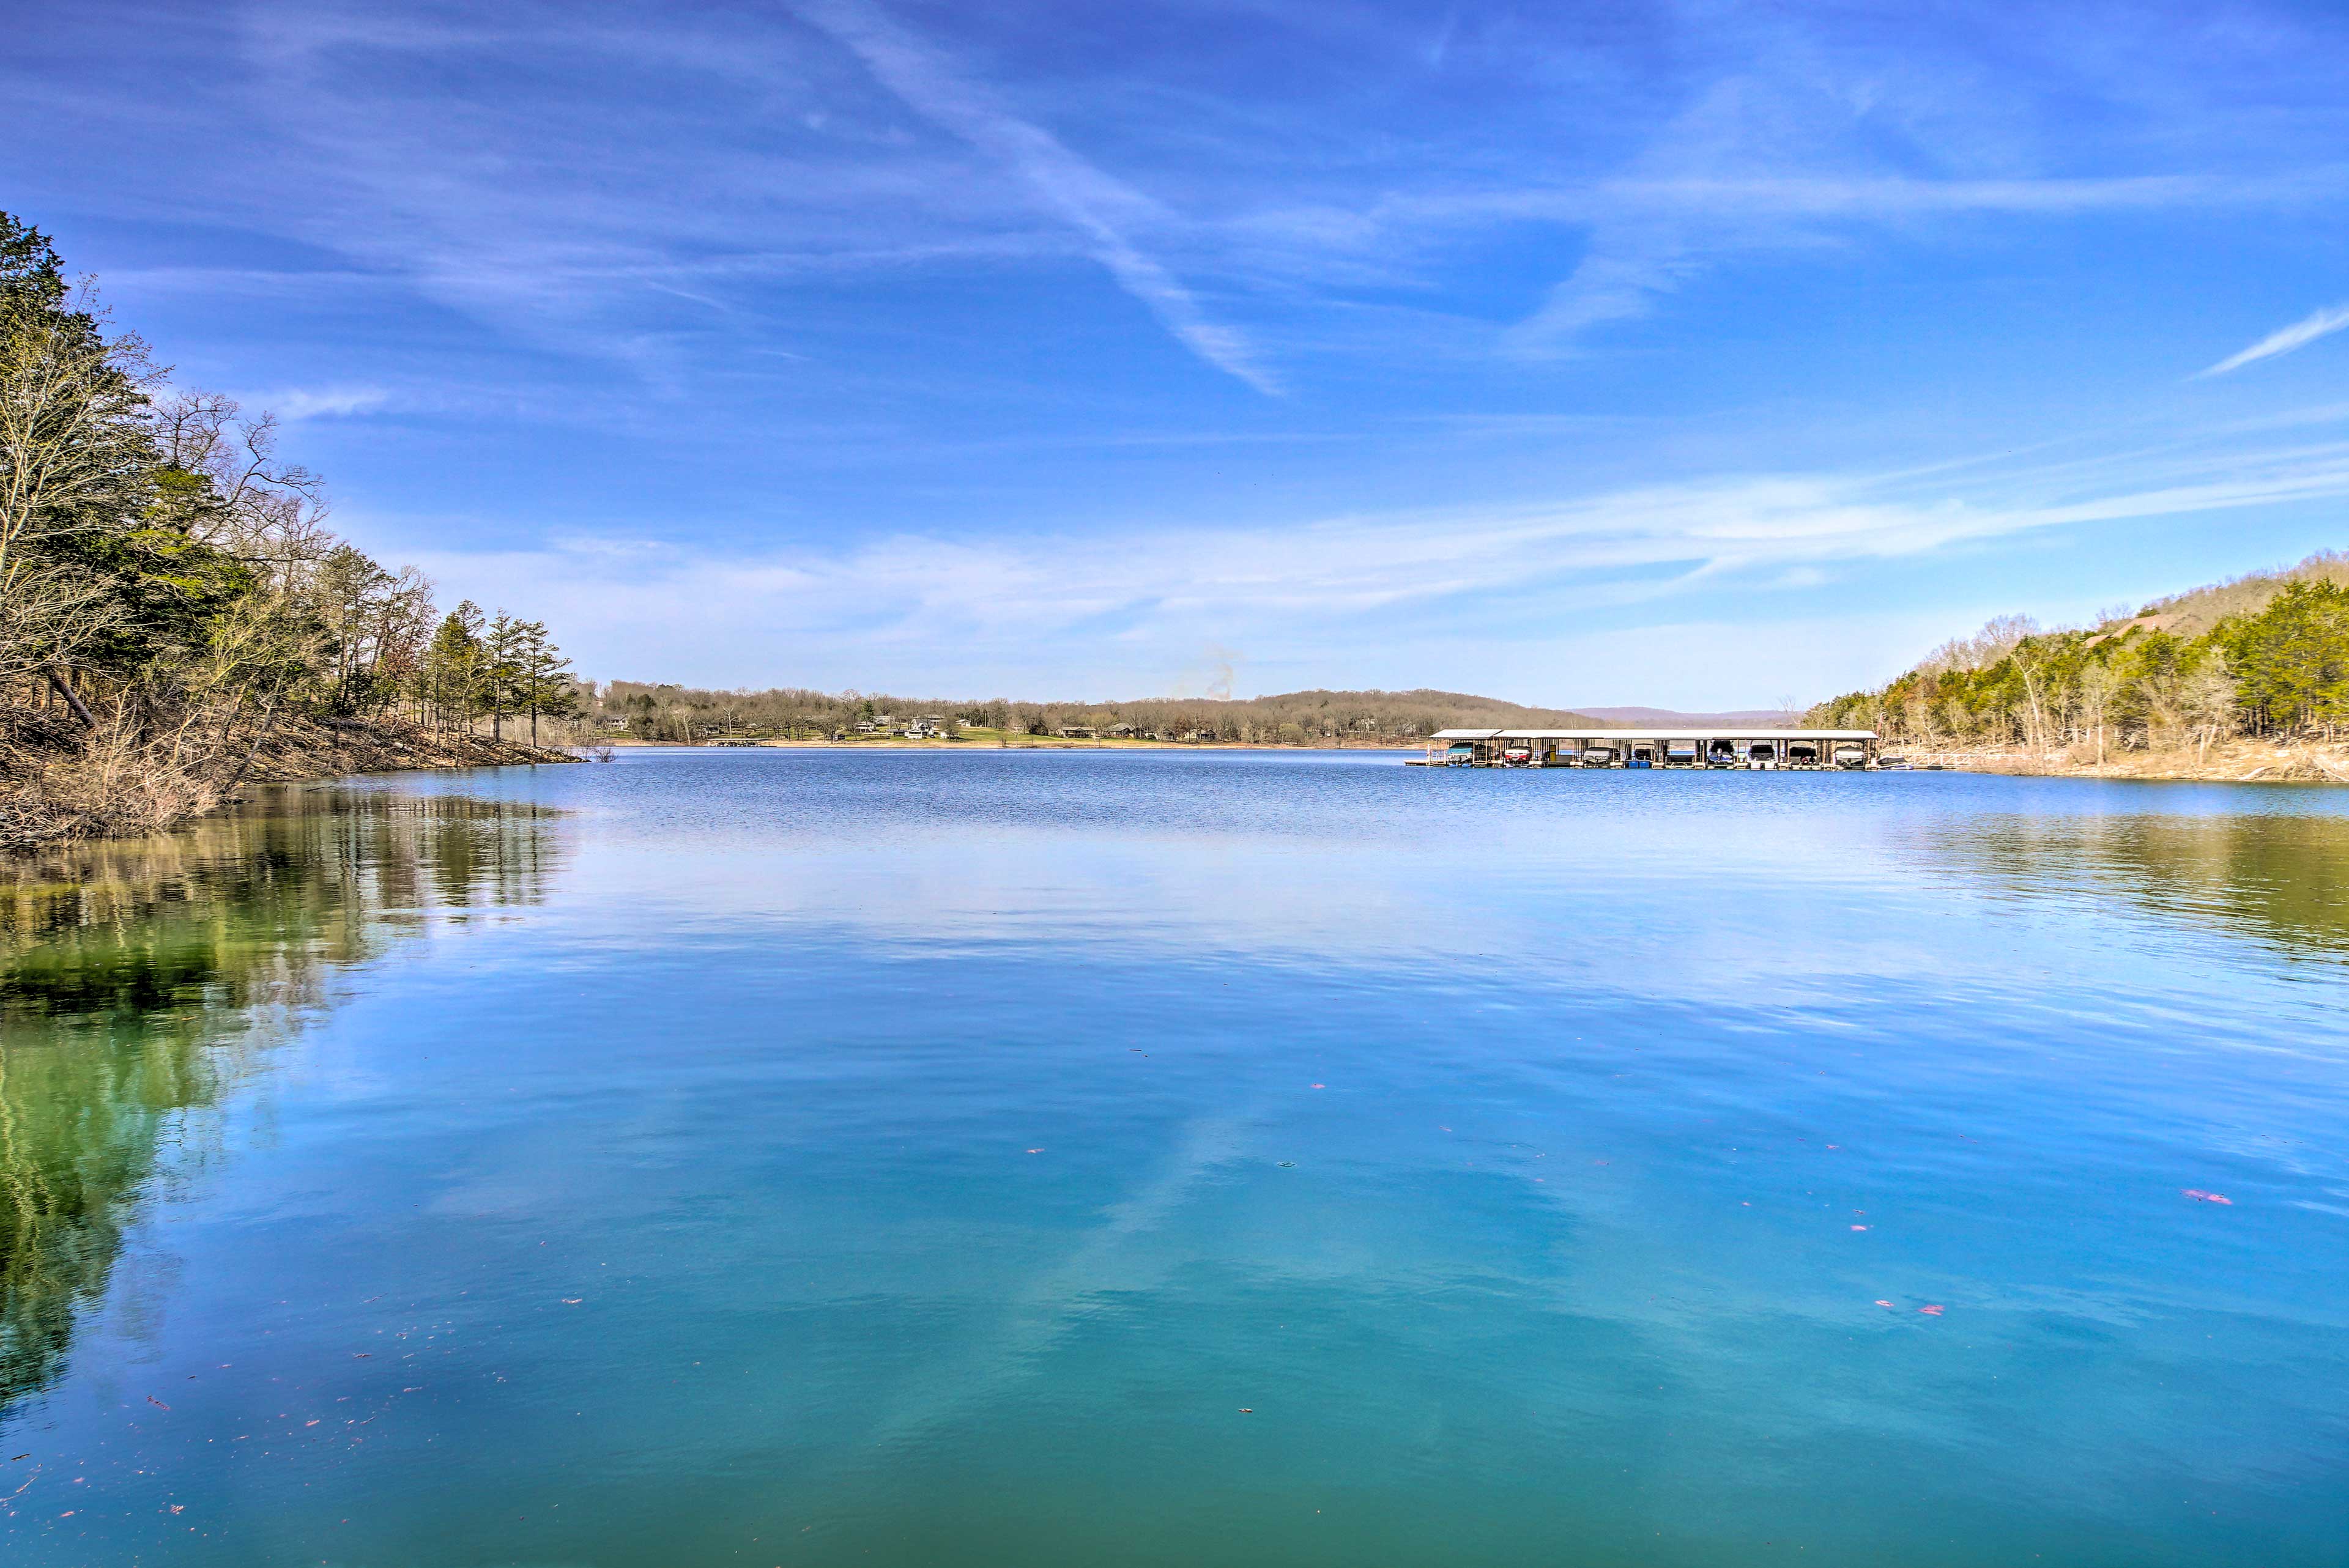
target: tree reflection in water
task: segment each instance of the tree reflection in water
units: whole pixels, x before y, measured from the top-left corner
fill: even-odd
[[[266,790],[250,806],[164,838],[78,847],[0,867],[0,1417],[60,1376],[78,1315],[104,1295],[127,1226],[158,1181],[166,1153],[201,1138],[200,1119],[332,996],[332,975],[422,929],[433,910],[533,904],[542,897],[558,852],[546,810],[524,803],[336,787]]]
[[[2349,958],[2349,816],[2249,814],[2013,817],[1969,823],[1962,830],[1936,833],[1931,847],[1936,860],[1962,869],[1988,869],[2001,882],[2033,892],[2124,898],[2162,917],[2246,936],[2291,956]]]

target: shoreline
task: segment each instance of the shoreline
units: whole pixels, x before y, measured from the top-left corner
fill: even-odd
[[[1965,750],[1911,749],[1901,752],[1918,764],[1940,762],[1943,770],[2026,777],[2073,778],[2116,781],[2230,783],[2349,784],[2349,742],[2232,738],[2203,748],[2183,747],[2129,751],[2109,750],[2102,760],[2076,756],[2075,748],[2039,754],[2004,748]]]
[[[578,751],[607,746],[614,748],[727,749],[812,749],[915,751],[1060,750],[1132,751],[1138,750],[1345,750],[1419,752],[1424,744],[1416,740],[1292,742],[1272,740],[1184,742],[1161,740],[1084,739],[1031,736],[1011,738],[990,735],[983,738],[945,739],[789,739],[775,738],[734,740],[650,741],[626,738],[582,738],[570,744]]]
[[[1164,751],[1349,751],[1405,755],[1423,749],[1423,743],[1370,739],[1176,741],[993,735],[956,739],[783,739],[675,742],[589,737],[541,746],[464,730],[442,730],[404,720],[301,720],[282,727],[237,779],[238,786],[316,784],[399,771],[450,772],[480,768],[583,763],[604,749],[812,749],[901,753],[955,751],[1154,752]],[[2100,761],[2064,752],[2034,754],[2009,748],[1903,750],[1914,770],[2117,781],[2225,784],[2349,784],[2349,742],[2230,739],[2207,747],[2110,752]],[[242,792],[190,796],[182,805],[161,810],[122,799],[49,799],[37,783],[0,804],[0,858],[20,860],[70,844],[133,839],[179,829],[243,802]]]
[[[445,771],[481,767],[551,763],[572,764],[586,760],[571,749],[461,730],[439,730],[406,720],[326,721],[306,720],[283,729],[256,758],[244,780],[254,783],[320,782],[340,778],[403,771]]]
[[[403,719],[321,719],[299,717],[285,720],[225,779],[195,767],[182,768],[150,751],[93,769],[89,758],[62,748],[81,738],[53,732],[48,746],[16,747],[14,766],[32,765],[11,792],[0,796],[0,856],[20,860],[71,844],[134,839],[175,830],[238,805],[251,787],[314,783],[402,771],[455,771],[472,768],[584,762],[585,758],[569,750],[459,730],[441,730]]]
[[[1899,750],[1916,765],[1909,770],[2154,782],[2349,784],[2349,743],[2292,742],[2281,747],[2264,739],[2224,741],[2201,751],[2192,748],[2108,753],[2101,763],[2059,753],[2039,756],[2006,748]],[[815,749],[905,752],[975,750],[1133,751],[1211,751],[1270,750],[1418,753],[1423,742],[1342,740],[1319,742],[1091,740],[1028,736],[1019,739],[787,739],[766,738],[745,741],[649,741],[618,738],[574,742],[575,748],[761,749]]]

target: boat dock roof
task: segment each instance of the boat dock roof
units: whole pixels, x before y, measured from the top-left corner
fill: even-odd
[[[1703,728],[1629,728],[1540,729],[1522,728],[1450,729],[1436,731],[1433,740],[1481,741],[1504,738],[1535,739],[1631,740],[1793,739],[1865,741],[1878,738],[1874,730],[1769,727],[1723,726]]]

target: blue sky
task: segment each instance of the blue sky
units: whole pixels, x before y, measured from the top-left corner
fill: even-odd
[[[1757,707],[1879,681],[1940,639],[2008,610],[2058,622],[2349,541],[2349,14],[2337,5],[1486,5],[1343,0],[957,5],[864,0],[747,5],[81,4],[15,14],[0,70],[0,204],[43,225],[181,377],[285,415],[291,454],[328,474],[344,532],[482,603],[548,617],[590,676],[1065,698],[1199,692],[1228,664],[1238,691],[1430,684],[1547,703]]]

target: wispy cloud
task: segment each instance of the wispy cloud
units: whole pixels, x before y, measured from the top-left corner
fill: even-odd
[[[1138,245],[1133,231],[1165,217],[1147,198],[1074,152],[1050,131],[1011,112],[988,88],[936,49],[871,6],[850,0],[815,0],[800,7],[802,15],[853,51],[881,83],[918,113],[1014,170],[1050,210],[1084,235],[1092,253],[1130,294],[1151,310],[1175,337],[1201,358],[1269,396],[1279,390],[1247,340],[1234,328],[1212,320],[1173,272]]]
[[[2319,310],[2300,321],[2276,332],[2198,374],[2205,377],[2227,374],[2252,363],[2290,353],[2349,326],[2349,303]]]
[[[2309,152],[2349,145],[2349,36],[2328,8],[2254,4],[2259,26],[2114,30],[2092,12],[1909,8],[1896,20],[1751,0],[1605,7],[1144,0],[1119,8],[842,0],[664,7],[645,0],[229,0],[191,21],[162,0],[35,7],[0,60],[0,130],[76,156],[18,161],[13,204],[46,217],[171,358],[314,422],[300,445],[336,478],[346,523],[397,561],[434,555],[452,593],[528,597],[602,673],[866,681],[991,661],[1009,690],[1062,691],[1156,664],[1170,684],[1211,645],[1246,648],[1250,680],[1514,669],[1535,639],[1722,623],[1857,585],[1889,614],[2009,601],[2013,580],[2044,581],[2033,534],[2126,531],[2105,519],[2275,504],[2239,528],[2169,528],[2150,573],[2216,576],[2302,546],[2347,467],[2323,411],[2274,407],[2240,367],[2310,341],[2318,317],[2226,362],[2236,427],[2164,445],[2199,403],[2145,380],[2145,353],[2202,366],[2189,299],[2224,232],[2230,266],[2267,297],[2348,221],[2349,166]],[[409,440],[351,440],[335,419],[397,408]],[[569,528],[647,542],[641,550],[527,546]],[[1096,346],[1133,343],[1177,374],[1143,374]],[[1702,651],[1742,679],[1753,661],[1725,639]],[[2033,453],[2091,407],[2097,432]],[[1801,635],[1847,646],[1843,609]],[[1982,459],[1944,462],[1952,428]]]
[[[244,395],[240,401],[253,407],[271,411],[288,423],[325,418],[355,417],[382,410],[390,401],[389,395],[384,388],[370,387],[331,387],[312,388],[297,387]]]
[[[962,540],[909,533],[843,547],[738,554],[618,552],[585,545],[488,556],[445,553],[421,562],[455,593],[529,580],[537,604],[566,624],[597,629],[606,646],[581,649],[594,667],[715,681],[808,679],[789,650],[819,645],[843,661],[836,678],[859,679],[854,667],[919,665],[942,678],[948,647],[958,667],[999,668],[1031,658],[1100,671],[1157,656],[1173,677],[1206,641],[1355,647],[1378,626],[1493,641],[1539,628],[1555,636],[1610,607],[1667,620],[1826,581],[1856,562],[1916,558],[2028,531],[2349,496],[2349,441],[2258,452],[2184,451],[2099,472],[2069,462],[1970,475],[1748,475],[1616,490],[1547,502],[1338,517],[1267,528],[1138,527],[1092,537],[1067,534]]]
[[[1569,275],[1552,289],[1539,310],[1512,328],[1506,341],[1518,349],[1541,350],[1572,338],[1589,327],[1611,321],[1634,319],[1648,315],[1659,297],[1671,292],[1697,267],[1685,242],[1673,235],[1653,235],[1646,242],[1626,244],[1619,236],[1608,236],[1603,247],[1585,256]]]
[[[1661,298],[1728,253],[1781,248],[1803,234],[1793,223],[1813,216],[1809,201],[1785,199],[1790,176],[1813,175],[1794,184],[1834,184],[1816,176],[1847,160],[1844,146],[1859,119],[1848,105],[1796,73],[1738,76],[1713,84],[1661,128],[1625,171],[1592,192],[1586,253],[1533,315],[1518,324],[1505,341],[1518,352],[1546,352],[1571,340],[1590,325],[1646,315]],[[1687,188],[1725,185],[1743,191],[1769,191],[1770,198],[1760,202],[1724,200],[1716,191],[1691,200]]]
[[[1228,32],[1164,17],[1100,29],[1101,48],[1045,45],[1068,30],[1017,5],[909,26],[872,0],[796,0],[800,27],[758,11],[520,0],[485,14],[394,0],[239,0],[212,29],[154,52],[152,80],[61,93],[32,66],[0,74],[23,123],[48,114],[150,147],[242,124],[258,158],[202,190],[159,166],[150,188],[107,187],[109,202],[284,234],[360,265],[289,283],[357,308],[405,294],[462,310],[512,341],[611,360],[664,389],[686,389],[762,335],[869,333],[864,315],[827,315],[840,280],[887,288],[923,275],[1026,277],[1014,329],[1032,334],[1071,257],[1088,257],[1194,355],[1260,389],[1311,385],[1317,355],[1392,367],[1580,346],[1594,325],[1670,311],[1674,293],[1797,250],[1825,253],[1930,226],[2338,202],[2345,170],[2305,160],[2334,120],[2290,119],[2255,147],[2205,112],[2201,71],[2157,86],[2178,98],[2158,157],[2054,157],[2079,129],[2047,106],[2098,102],[2116,126],[2149,100],[2148,60],[2081,47],[2058,26],[1992,40],[2062,89],[2043,101],[1983,77],[1973,40],[1929,28],[1898,41],[1738,3],[1595,45],[1578,26],[1356,7],[1256,6]],[[94,0],[109,33],[138,35],[151,3]],[[174,290],[274,286],[225,270],[189,272]],[[181,55],[236,44],[188,98]],[[1459,265],[1525,245],[1496,267]],[[459,79],[497,88],[440,98]]]

